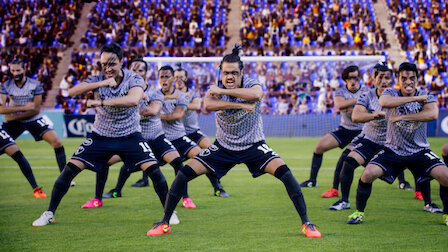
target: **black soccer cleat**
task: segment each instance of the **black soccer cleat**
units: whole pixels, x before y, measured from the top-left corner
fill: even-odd
[[[318,185],[316,181],[310,180],[308,180],[300,184],[301,187],[317,187]]]
[[[114,189],[111,190],[107,193],[105,195],[104,193],[102,197],[105,198],[117,198],[122,197],[121,192],[119,192]]]
[[[133,187],[147,187],[149,186],[149,182],[147,181],[143,181],[143,179],[138,180],[136,183],[135,183],[130,186]]]

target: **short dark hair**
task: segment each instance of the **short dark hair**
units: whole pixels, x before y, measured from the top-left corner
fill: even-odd
[[[116,54],[120,61],[123,57],[123,51],[121,47],[117,44],[115,43],[111,43],[103,46],[101,50],[101,55],[103,52],[107,52],[111,53]]]
[[[241,49],[241,47],[237,44],[236,43],[233,49],[232,48],[232,53],[225,55],[222,60],[219,67],[221,71],[222,69],[222,63],[225,62],[230,63],[234,63],[238,62],[239,66],[239,69],[242,70],[244,66],[239,56],[239,52]]]
[[[378,76],[379,72],[391,72],[393,74],[392,68],[391,70],[389,67],[388,67],[384,65],[380,65],[380,66],[376,68],[376,71],[374,75],[375,79]]]
[[[169,70],[174,77],[174,72],[173,68],[169,65],[165,65],[161,67],[158,72],[160,73],[160,71],[165,70]]]
[[[129,64],[129,68],[132,64],[132,63],[136,62],[140,62],[144,63],[144,67],[145,65],[144,69],[147,73],[148,69],[148,65],[146,61],[141,58],[135,58],[131,60]]]
[[[14,58],[10,64],[10,65],[14,64],[19,65],[21,65],[22,68],[26,68],[25,67],[24,61],[18,58]]]
[[[187,70],[186,70],[183,68],[178,68],[174,71],[178,71],[181,72],[181,71],[185,72],[185,77],[188,77],[188,73]]]
[[[188,77],[188,71],[186,69],[182,68],[182,63],[179,62],[175,64],[177,68],[175,71],[184,71],[185,73],[185,77]]]
[[[417,79],[419,75],[418,73],[417,66],[415,64],[408,62],[404,62],[399,65],[398,73],[399,77],[403,71],[411,71],[415,72]]]
[[[354,65],[351,65],[347,67],[343,70],[342,74],[342,78],[345,82],[348,78],[349,73],[354,72],[356,72],[357,71],[359,75],[359,70],[358,66]]]

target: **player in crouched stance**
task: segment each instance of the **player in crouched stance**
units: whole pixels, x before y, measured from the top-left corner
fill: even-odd
[[[306,211],[305,201],[299,184],[285,163],[265,142],[262,124],[260,105],[260,100],[263,94],[261,87],[257,81],[242,76],[243,63],[238,55],[240,49],[236,46],[231,54],[225,55],[220,65],[222,81],[218,86],[211,86],[204,100],[206,110],[216,111],[217,133],[217,138],[213,145],[204,150],[179,171],[171,186],[165,206],[165,214],[161,221],[156,223],[153,228],[148,231],[147,236],[159,236],[170,232],[169,219],[181,197],[187,182],[205,173],[210,173],[218,178],[223,177],[231,168],[240,163],[246,164],[253,177],[257,177],[266,173],[273,175],[282,181],[302,221],[302,233],[311,238],[320,238],[321,236],[315,225],[310,223]]]
[[[94,91],[96,99],[87,101],[88,106],[97,108],[93,132],[78,148],[57,179],[54,185],[48,210],[33,222],[32,226],[43,226],[54,222],[54,214],[60,202],[69,189],[70,183],[83,169],[87,168],[100,173],[107,162],[113,155],[118,155],[129,169],[142,169],[152,179],[155,190],[163,206],[168,190],[166,180],[159,168],[157,160],[141,134],[139,110],[138,105],[143,96],[144,91],[144,80],[137,74],[129,70],[122,69],[123,59],[122,49],[116,44],[104,45],[101,51],[101,63],[103,72],[99,75],[89,77],[85,82],[77,85],[69,90],[71,96],[77,95],[90,91]]]
[[[372,189],[372,184],[375,179],[380,177],[387,182],[392,183],[400,172],[407,167],[413,174],[417,182],[421,183],[434,178],[440,183],[440,196],[442,200],[444,213],[443,218],[444,224],[448,225],[448,168],[430,149],[426,138],[426,122],[436,120],[438,115],[438,109],[433,96],[429,95],[427,91],[416,90],[418,75],[416,65],[406,62],[401,64],[399,68],[398,79],[400,86],[400,90],[392,89],[386,89],[382,94],[379,100],[379,105],[386,110],[387,128],[385,148],[374,157],[367,166],[360,178],[357,190],[356,201],[356,206],[357,210],[349,217],[348,224],[358,224],[364,221],[364,210]]]

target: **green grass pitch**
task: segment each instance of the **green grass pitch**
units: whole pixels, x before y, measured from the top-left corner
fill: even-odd
[[[0,156],[0,251],[61,251],[65,250],[76,251],[448,251],[448,227],[442,224],[442,214],[432,214],[423,211],[423,202],[413,199],[414,191],[397,190],[397,181],[392,186],[378,180],[374,183],[372,194],[366,209],[366,221],[360,225],[346,225],[347,216],[354,211],[357,182],[363,168],[357,168],[350,196],[352,209],[338,212],[328,210],[329,206],[337,200],[320,198],[320,194],[331,187],[334,167],[342,150],[336,149],[324,154],[324,161],[318,177],[319,188],[303,188],[310,220],[318,225],[322,239],[309,239],[302,236],[300,230],[300,220],[282,184],[272,176],[266,174],[254,180],[244,165],[238,165],[223,178],[222,182],[232,197],[225,199],[214,197],[212,188],[205,175],[189,183],[189,192],[198,209],[177,208],[180,224],[172,227],[172,233],[161,237],[147,237],[146,232],[163,216],[162,208],[153,188],[133,188],[129,186],[140,177],[141,173],[133,174],[123,190],[123,197],[119,199],[104,199],[104,207],[96,209],[80,209],[81,205],[94,196],[95,174],[86,170],[75,178],[77,185],[71,188],[63,199],[56,214],[55,224],[37,228],[30,225],[48,206],[50,199],[33,199],[31,188],[13,160],[7,155]],[[300,183],[308,178],[313,149],[319,138],[271,138],[266,141],[286,162]],[[20,139],[16,142],[30,162],[38,183],[49,196],[58,172],[52,148],[46,142],[35,142],[31,139]],[[68,159],[83,139],[63,139]],[[111,168],[105,191],[110,190],[115,184],[118,174],[119,164]],[[436,154],[441,155],[441,146],[448,140],[441,138],[431,138],[431,148]],[[441,207],[438,182],[432,181],[432,199]],[[172,167],[164,166],[162,170],[170,184],[174,177]],[[414,185],[412,175],[406,170],[406,179]]]

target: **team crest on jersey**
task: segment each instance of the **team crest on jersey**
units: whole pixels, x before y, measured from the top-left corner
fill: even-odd
[[[216,145],[212,144],[209,148],[211,151],[217,151],[219,149]]]
[[[199,156],[203,156],[204,157],[210,155],[211,153],[209,149],[204,149],[199,155]]]
[[[83,143],[84,146],[90,146],[93,142],[94,141],[90,138],[87,138]]]
[[[85,148],[83,146],[79,146],[75,153],[75,155],[78,155],[82,153],[83,151],[84,153]]]

